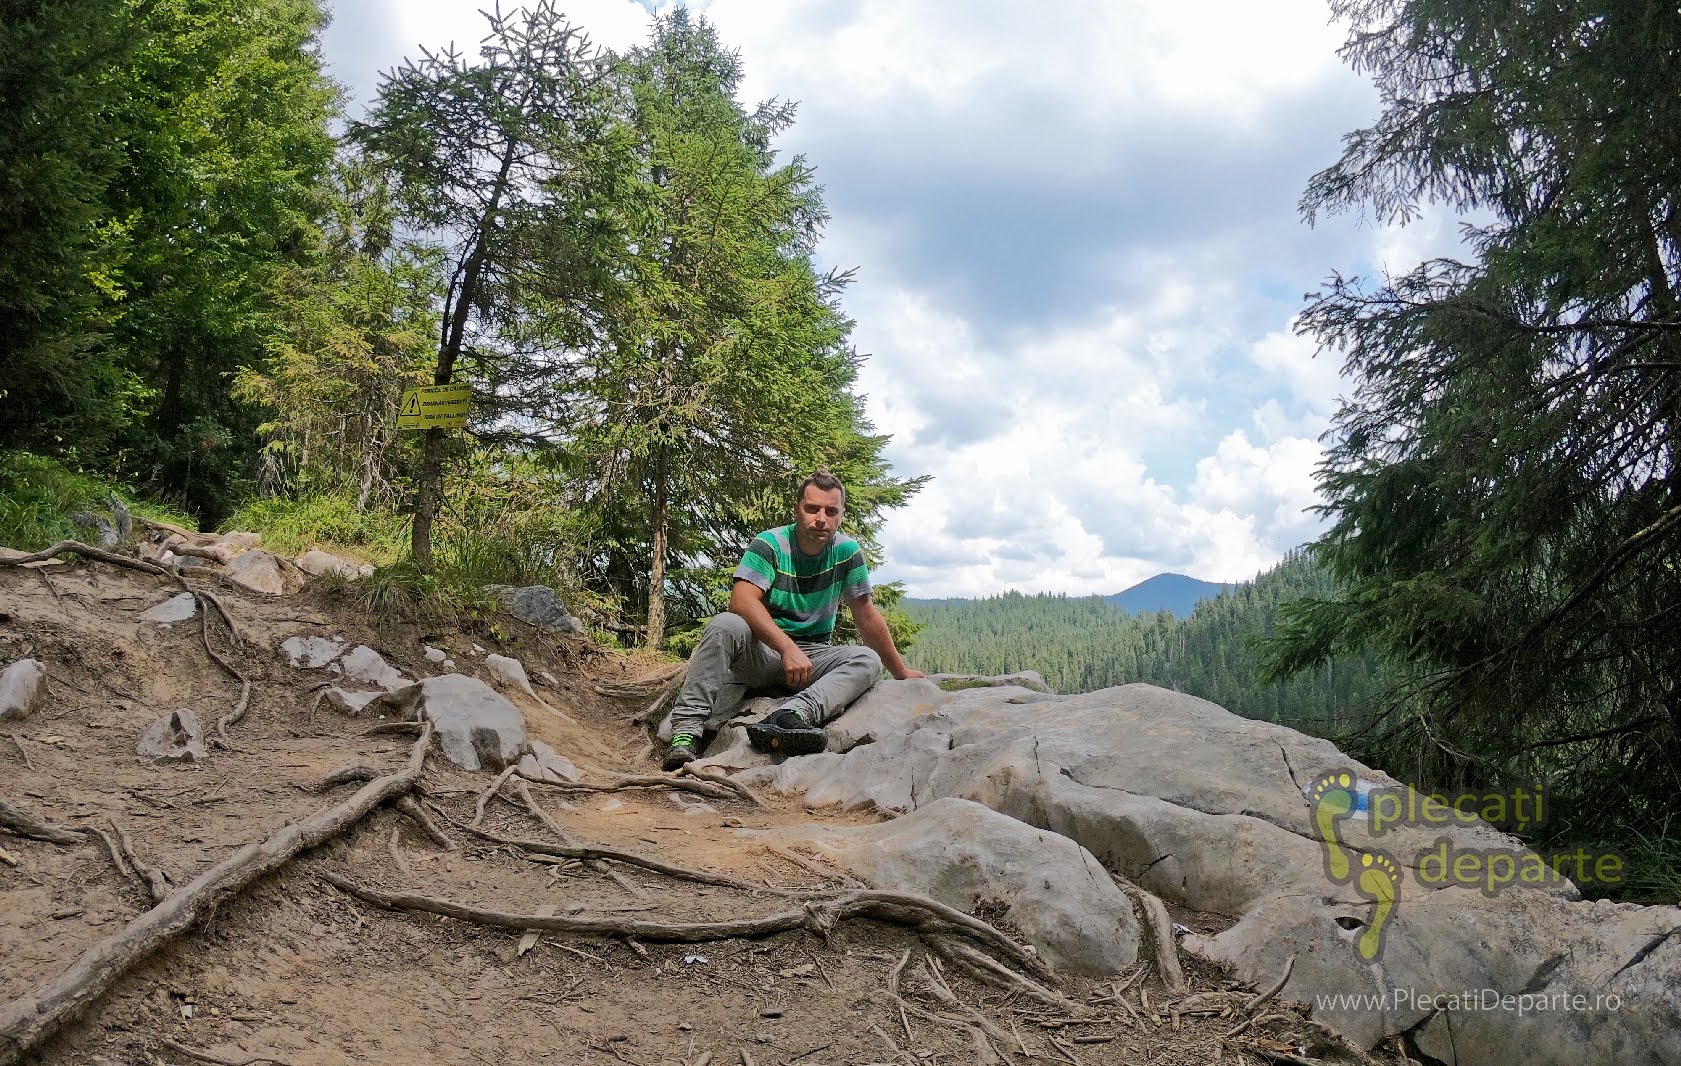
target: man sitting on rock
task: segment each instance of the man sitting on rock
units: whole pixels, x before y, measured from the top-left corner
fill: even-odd
[[[690,659],[687,678],[670,716],[672,738],[662,769],[673,771],[696,758],[706,723],[715,710],[733,709],[748,689],[785,689],[796,694],[760,722],[747,726],[750,743],[758,751],[789,755],[822,751],[827,740],[821,724],[839,714],[877,680],[884,664],[896,680],[927,676],[904,665],[885,620],[873,604],[865,556],[855,539],[838,532],[845,513],[846,490],[838,478],[822,468],[801,483],[791,524],[762,532],[751,542],[735,573],[729,611],[711,619]],[[847,602],[864,647],[829,645],[841,600]]]

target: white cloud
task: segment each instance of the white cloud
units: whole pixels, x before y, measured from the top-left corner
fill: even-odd
[[[1453,219],[1437,211],[1407,229],[1328,221],[1312,231],[1296,224],[1293,204],[1308,176],[1335,159],[1337,136],[1372,93],[1333,54],[1344,36],[1320,0],[1051,0],[1031,5],[995,0],[701,0],[691,4],[744,59],[743,101],[798,99],[799,119],[779,147],[811,152],[835,215],[818,252],[825,263],[862,268],[846,300],[866,362],[859,383],[899,473],[936,479],[885,526],[886,579],[906,579],[914,595],[984,595],[1008,589],[1109,593],[1170,568],[1215,581],[1248,578],[1315,533],[1317,443],[1343,391],[1336,355],[1320,356],[1288,326],[1302,292],[1331,270],[1382,262],[1398,270],[1458,245]],[[349,71],[389,67],[420,44],[474,46],[485,25],[472,6],[433,0],[341,0],[366,39],[327,38],[343,81],[372,85]],[[621,49],[643,41],[652,16],[634,0],[581,0],[563,8],[599,44]],[[1016,298],[1032,313],[998,307]]]

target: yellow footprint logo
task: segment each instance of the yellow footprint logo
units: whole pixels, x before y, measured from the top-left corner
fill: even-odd
[[[1316,784],[1309,799],[1314,825],[1325,848],[1326,869],[1328,877],[1335,883],[1347,883],[1350,878],[1350,861],[1338,831],[1338,824],[1347,818],[1355,806],[1354,776],[1346,771],[1324,775]]]
[[[1382,947],[1384,932],[1398,900],[1401,879],[1398,866],[1390,856],[1380,851],[1361,854],[1362,869],[1355,886],[1360,895],[1374,904],[1367,928],[1358,941],[1357,946],[1360,955],[1367,960],[1375,959]]]

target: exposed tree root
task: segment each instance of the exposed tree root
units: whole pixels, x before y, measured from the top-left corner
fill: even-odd
[[[111,825],[122,855],[145,885],[154,903],[160,905],[172,891],[174,887],[169,877],[161,868],[147,864],[138,856],[129,837],[119,824],[112,820]]]
[[[364,765],[348,765],[330,772],[309,790],[320,794],[349,783],[370,781],[380,776],[380,770]]]
[[[724,774],[716,773],[694,767],[692,764],[684,764],[678,771],[679,775],[692,777],[727,788],[742,798],[762,809],[769,809],[770,804],[756,793]]]
[[[568,846],[577,847],[578,841],[536,802],[524,780],[516,782],[518,792],[528,812],[558,837]],[[647,899],[648,893],[611,866],[603,862],[591,860],[585,863],[590,868],[605,873],[613,880],[633,895]]]
[[[427,837],[440,847],[447,851],[458,851],[458,846],[453,839],[441,830],[412,795],[402,795],[393,802],[394,808],[414,822]]]
[[[201,640],[208,655],[220,668],[241,684],[241,694],[233,707],[219,719],[214,730],[219,744],[225,748],[229,744],[227,730],[239,722],[249,710],[252,687],[250,680],[215,650],[211,644],[209,630],[209,617],[213,606],[228,625],[231,642],[237,646],[241,639],[229,614],[218,598],[209,593],[194,590],[193,594],[198,603],[201,621]]]
[[[273,1063],[277,1066],[288,1066],[285,1060],[265,1055],[252,1055],[242,1058],[225,1057],[191,1047],[164,1036],[159,1042],[162,1047],[195,1060],[215,1064],[219,1066],[254,1066],[258,1063]]]
[[[1023,992],[1033,998],[1075,1013],[1079,1007],[1059,993],[1001,964],[963,942],[939,938],[930,938],[929,942],[940,953],[953,961],[1012,989]],[[1041,976],[1049,977],[1048,972],[1035,956],[1027,955],[1028,961],[1023,967]]]
[[[1150,931],[1158,970],[1164,982],[1173,993],[1183,993],[1187,986],[1179,956],[1171,918],[1162,900],[1127,880],[1116,876],[1116,882],[1138,905],[1143,912]]]
[[[476,800],[474,816],[470,825],[475,828],[482,823],[489,801],[497,794],[501,787],[515,772],[518,764],[511,764],[504,768],[491,784],[481,791]]]
[[[557,782],[543,780],[520,773],[519,777],[532,783],[555,789],[572,791],[610,792],[637,788],[682,790],[694,793],[710,799],[728,800],[737,797],[737,792],[704,781],[675,776],[655,775],[631,775],[619,776],[604,784],[581,782]]]
[[[1281,991],[1292,973],[1296,955],[1292,954],[1287,960],[1280,977],[1270,986],[1247,1005],[1247,1017],[1222,1035],[1227,1039],[1234,1038],[1252,1026],[1258,1026],[1265,1020],[1257,1021],[1257,1016],[1261,1008]]]
[[[19,836],[62,845],[81,844],[88,840],[88,830],[36,818],[0,799],[0,828]]]
[[[850,887],[858,888],[867,887],[864,883],[844,872],[823,866],[787,848],[773,844],[763,843],[759,845],[766,851],[826,880],[839,880]]]
[[[14,868],[20,866],[20,860],[3,848],[0,848],[0,861]]]
[[[73,554],[124,568],[168,578],[174,581],[185,591],[192,592],[178,573],[156,564],[98,549],[76,541],[65,540],[59,542],[40,552],[8,559],[0,559],[0,567],[20,567],[30,563],[48,561],[64,554]]]
[[[187,884],[170,893],[163,902],[131,921],[124,929],[86,949],[62,974],[31,994],[0,1006],[0,1066],[10,1066],[90,1005],[133,966],[191,926],[224,899],[285,865],[296,855],[347,831],[382,803],[408,792],[419,778],[432,734],[428,727],[411,750],[406,767],[369,783],[342,803],[279,830],[265,840],[246,845]]]
[[[908,894],[865,890],[805,902],[801,908],[760,917],[701,923],[672,923],[618,918],[527,915],[502,912],[415,894],[392,893],[364,886],[336,872],[325,872],[321,878],[350,895],[386,909],[438,914],[464,921],[522,933],[529,930],[625,938],[667,943],[698,943],[737,938],[758,939],[802,928],[826,938],[840,922],[870,917],[933,932],[964,935],[988,946],[1019,964],[1037,970],[1042,966],[1032,955],[986,923],[933,900]],[[1007,972],[1013,972],[971,947],[967,950]]]

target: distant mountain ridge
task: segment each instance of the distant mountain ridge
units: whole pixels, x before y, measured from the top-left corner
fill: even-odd
[[[1174,573],[1162,573],[1147,579],[1118,593],[1100,597],[1109,605],[1128,615],[1146,614],[1165,610],[1182,619],[1191,614],[1197,602],[1236,588],[1237,584],[1209,582]],[[903,602],[909,606],[930,607],[950,606],[976,602],[965,598],[923,599],[907,597]]]
[[[1216,596],[1237,586],[1231,583],[1213,583],[1174,573],[1165,573],[1151,577],[1119,593],[1103,597],[1105,601],[1128,614],[1151,613],[1162,610],[1168,611],[1178,618],[1188,618],[1198,601]]]

